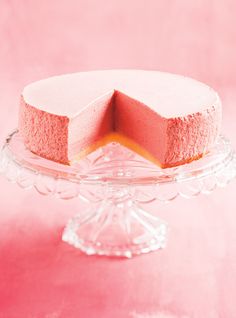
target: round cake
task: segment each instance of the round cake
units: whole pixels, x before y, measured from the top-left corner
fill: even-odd
[[[163,168],[175,166],[198,159],[206,153],[214,143],[220,131],[222,112],[220,99],[215,91],[205,84],[190,78],[168,73],[154,71],[132,70],[106,70],[102,71],[82,72],[52,77],[32,83],[24,88],[21,98],[19,118],[19,131],[23,138],[25,145],[33,152],[42,157],[65,164],[70,164],[107,143],[114,141],[118,142],[134,151]]]

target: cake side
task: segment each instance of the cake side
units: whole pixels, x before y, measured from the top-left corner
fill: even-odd
[[[166,152],[163,167],[169,167],[178,165],[189,162],[195,159],[198,159],[208,152],[215,142],[220,132],[222,119],[222,112],[220,100],[218,98],[218,101],[215,105],[208,108],[204,111],[178,118],[168,119],[167,132],[168,139]]]
[[[39,110],[33,106],[29,105],[25,102],[22,96],[20,101],[19,120],[18,127],[21,135],[26,146],[34,153],[42,157],[58,162],[62,163],[67,164],[69,163],[68,152],[68,127],[69,119],[65,116],[56,116],[47,112]]]

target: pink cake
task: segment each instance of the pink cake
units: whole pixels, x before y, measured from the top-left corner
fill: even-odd
[[[104,71],[83,72],[53,77],[30,84],[24,88],[21,99],[19,121],[19,130],[27,147],[33,152],[48,159],[66,164],[70,164],[74,160],[94,150],[98,147],[113,140],[117,141],[132,149],[147,158],[155,162],[163,168],[182,164],[201,157],[211,147],[220,131],[221,121],[221,102],[216,92],[206,85],[190,78],[172,74],[152,71],[130,70],[110,70]]]

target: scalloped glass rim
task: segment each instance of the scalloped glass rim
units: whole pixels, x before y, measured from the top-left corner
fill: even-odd
[[[117,147],[117,143],[112,143],[100,148],[83,159],[73,162],[71,166],[65,165],[48,160],[34,154],[26,148],[18,131],[19,130],[15,130],[7,137],[6,142],[2,150],[9,159],[21,166],[34,172],[59,178],[70,180],[77,183],[90,183],[94,184],[107,183],[118,184],[122,185],[133,184],[139,185],[163,183],[180,182],[198,178],[203,178],[209,175],[219,172],[230,164],[235,159],[235,154],[228,139],[223,136],[219,136],[215,144],[209,152],[202,158],[187,164],[171,168],[163,169],[146,160],[128,149],[122,146]],[[110,152],[111,156],[106,161],[106,155]]]

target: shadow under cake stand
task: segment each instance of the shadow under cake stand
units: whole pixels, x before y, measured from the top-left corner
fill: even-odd
[[[88,208],[84,211],[78,211],[76,215],[68,221],[63,233],[62,240],[90,255],[95,254],[99,255],[131,257],[138,254],[147,253],[165,247],[167,238],[168,227],[166,222],[159,218],[156,213],[147,212],[145,206],[156,201],[169,202],[180,196],[187,198],[194,197],[201,193],[209,194],[218,186],[223,187],[236,176],[236,157],[229,141],[221,135],[212,149],[203,158],[181,166],[165,169],[160,168],[119,144],[114,142],[100,148],[83,159],[73,162],[71,166],[60,164],[35,155],[26,148],[17,130],[8,136],[1,152],[0,161],[0,171],[6,176],[9,181],[15,182],[24,189],[34,188],[42,195],[55,195],[62,199],[71,199],[77,197],[88,202]]]

